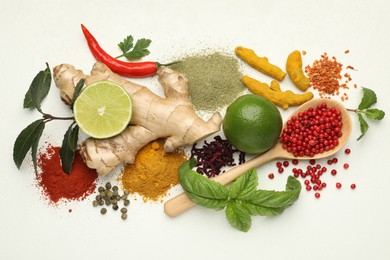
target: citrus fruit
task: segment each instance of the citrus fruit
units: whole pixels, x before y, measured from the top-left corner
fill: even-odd
[[[282,118],[280,112],[274,104],[262,97],[254,94],[249,94],[238,97],[233,103],[228,106],[223,122],[223,131],[226,137],[231,144],[240,150],[247,153],[263,153],[272,147],[278,139],[282,129]]]
[[[115,83],[108,81],[100,81],[85,87],[75,101],[73,110],[74,112],[75,119],[79,127],[87,134],[92,137],[101,139],[114,136],[122,132],[128,125],[130,121],[132,112],[132,102],[130,97],[123,87]]]

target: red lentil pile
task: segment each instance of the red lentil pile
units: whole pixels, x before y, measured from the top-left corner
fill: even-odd
[[[298,116],[293,116],[286,124],[287,126],[283,129],[280,140],[282,147],[295,156],[308,156],[312,157],[316,154],[331,150],[339,144],[338,138],[342,136],[342,121],[341,112],[337,109],[333,107],[329,108],[326,103],[322,103],[315,107],[311,107],[308,109],[299,113]]]
[[[309,160],[309,165],[305,168],[298,168],[299,161],[296,159],[291,160],[291,164],[295,167],[291,170],[295,178],[302,178],[304,181],[304,186],[308,192],[313,191],[315,192],[314,197],[319,199],[321,196],[320,192],[328,186],[326,182],[321,179],[325,173],[330,172],[332,176],[337,176],[338,172],[336,168],[333,168],[338,162],[338,158],[327,159],[327,164],[328,165],[324,166],[317,162],[313,159]],[[290,163],[288,160],[282,162],[280,161],[276,162],[277,171],[281,174],[289,167]],[[341,189],[343,185],[339,182],[335,182],[335,186],[337,189]],[[343,169],[346,170],[350,167],[348,163],[343,163]],[[268,176],[269,179],[274,179],[275,177],[274,173],[269,173]],[[356,185],[357,184],[353,183],[349,185],[351,189],[356,189]],[[349,155],[351,151],[347,147],[344,154]],[[332,167],[328,172],[328,168]]]
[[[349,73],[342,74],[343,64],[337,61],[337,60],[334,56],[330,58],[328,57],[327,53],[324,53],[319,60],[315,60],[311,67],[310,65],[306,66],[305,71],[310,80],[311,84],[314,89],[318,90],[320,97],[324,97],[327,95],[336,96],[340,95],[340,89],[349,89],[348,84],[352,79]],[[348,100],[348,95],[344,92],[341,98],[341,101]],[[354,70],[353,66],[347,66],[347,69],[351,69]],[[354,88],[358,88],[356,84],[354,84]],[[349,53],[349,51],[345,51],[345,54]],[[344,80],[341,84],[340,82]]]

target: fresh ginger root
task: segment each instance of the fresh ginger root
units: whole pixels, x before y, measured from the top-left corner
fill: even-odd
[[[302,94],[296,94],[289,90],[285,91],[282,91],[279,84],[276,80],[272,80],[270,87],[265,83],[256,80],[252,78],[247,76],[243,76],[242,79],[243,82],[250,91],[261,96],[262,96],[276,105],[281,107],[286,110],[291,106],[295,106],[300,105],[304,103],[313,98],[313,93],[309,92]]]
[[[296,87],[297,86],[301,91],[306,91],[310,85],[310,79],[304,75],[302,67],[302,59],[301,54],[297,49],[290,54],[289,55],[286,62],[286,69],[288,74],[290,78]]]
[[[237,56],[238,56],[252,67],[266,75],[271,77],[279,81],[281,81],[285,78],[286,74],[285,72],[281,70],[278,66],[271,64],[266,57],[261,57],[257,56],[255,52],[251,49],[250,49],[243,47],[239,46],[235,48],[235,52]]]
[[[105,175],[112,171],[115,167],[123,163],[128,163],[132,164],[138,151],[147,144],[159,138],[166,138],[163,149],[167,152],[172,152],[182,146],[192,144],[220,130],[222,116],[217,112],[206,122],[197,116],[193,107],[188,98],[188,80],[184,75],[166,67],[160,67],[157,72],[159,81],[164,88],[165,98],[158,96],[145,87],[131,82],[114,73],[105,65],[101,63],[95,63],[90,76],[75,68],[71,65],[63,64],[54,68],[54,80],[61,93],[61,98],[65,103],[70,104],[73,94],[74,88],[80,79],[84,77],[86,85],[102,80],[108,80],[123,86],[132,98],[133,112],[130,124],[122,133],[114,137],[106,139],[97,139],[89,138],[82,143],[80,151],[88,167],[96,169],[99,174]]]

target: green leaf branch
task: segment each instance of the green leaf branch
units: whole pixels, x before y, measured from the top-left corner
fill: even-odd
[[[31,154],[35,172],[37,175],[37,154],[39,142],[47,123],[54,120],[71,120],[72,122],[65,134],[60,151],[60,155],[63,171],[68,174],[71,172],[75,154],[77,147],[79,128],[76,124],[74,117],[61,117],[46,113],[42,109],[41,104],[47,95],[50,89],[52,77],[49,65],[46,62],[46,68],[38,73],[34,78],[25,96],[23,104],[23,108],[31,109],[35,109],[42,114],[42,118],[35,121],[30,124],[20,132],[15,141],[13,149],[13,158],[15,164],[19,169],[27,154],[31,150]],[[75,88],[72,102],[78,97],[84,85],[84,81],[83,79],[78,82]],[[72,103],[70,108],[74,108]]]
[[[226,187],[219,183],[205,177],[192,170],[196,165],[196,161],[193,158],[182,165],[179,170],[179,176],[180,182],[186,194],[197,204],[204,207],[219,210],[225,209],[225,214],[227,219],[231,226],[241,231],[247,232],[251,226],[251,216],[273,216],[281,214],[285,209],[295,203],[299,197],[301,186],[300,182],[292,176],[289,176],[285,191],[261,190],[257,190],[258,182],[257,171],[254,169],[248,171],[240,177],[228,187]]]
[[[361,134],[357,139],[358,140],[359,140],[365,135],[369,128],[369,125],[365,118],[372,120],[381,120],[385,117],[385,112],[382,110],[375,108],[371,108],[377,101],[377,97],[374,91],[370,89],[366,88],[363,87],[363,96],[361,101],[357,109],[347,109],[348,111],[353,112],[357,114],[360,126]]]

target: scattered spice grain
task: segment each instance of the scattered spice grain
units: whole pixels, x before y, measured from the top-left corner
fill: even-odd
[[[340,93],[340,91],[349,89],[349,86],[346,84],[353,80],[352,79],[349,73],[344,73],[342,76],[343,64],[337,61],[336,57],[329,57],[327,53],[324,53],[319,60],[315,60],[311,67],[310,65],[306,66],[305,71],[310,80],[313,89],[318,90],[320,97],[333,96],[338,96]],[[348,100],[348,96],[344,91],[344,95],[340,97],[342,101]],[[347,66],[347,69],[351,69],[356,70],[351,66]],[[345,51],[346,54],[350,51]],[[353,86],[356,88],[356,84]]]
[[[181,62],[171,66],[171,68],[185,74],[189,80],[189,97],[195,108],[199,110],[210,111],[216,111],[223,107],[228,105],[232,102],[242,93],[247,90],[241,80],[242,75],[240,71],[238,60],[233,56],[225,54],[221,52],[215,52],[210,54],[203,53],[199,53],[180,58]]]

